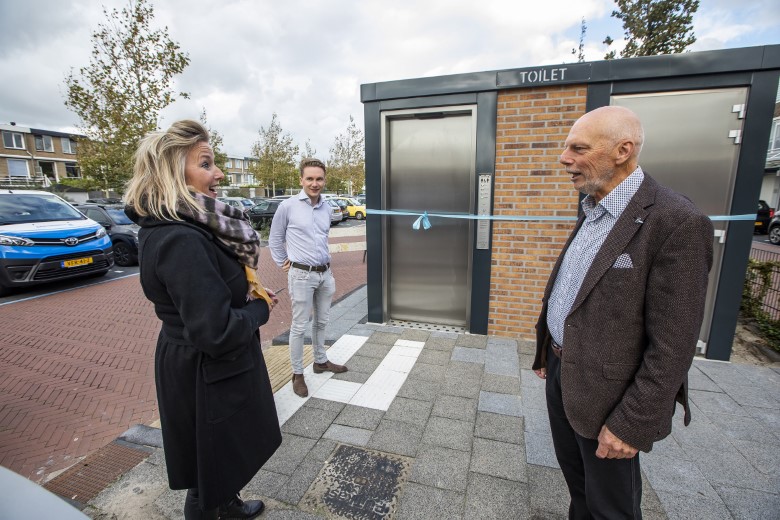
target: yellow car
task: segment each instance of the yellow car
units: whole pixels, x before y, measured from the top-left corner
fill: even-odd
[[[347,197],[330,197],[338,201],[341,201],[345,203],[349,214],[349,218],[354,218],[358,220],[363,220],[366,215],[366,206],[355,199]]]

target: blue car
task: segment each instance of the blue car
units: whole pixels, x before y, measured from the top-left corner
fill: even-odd
[[[114,263],[111,240],[102,226],[85,216],[61,198],[48,192],[0,189],[0,294],[6,293],[11,289],[88,275],[102,275],[108,272]]]

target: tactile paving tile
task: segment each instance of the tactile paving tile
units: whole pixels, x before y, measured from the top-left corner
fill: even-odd
[[[453,326],[438,324],[431,324],[399,320],[390,320],[386,323],[390,326],[394,326],[432,331],[446,332],[465,333],[466,329],[465,327]]]
[[[84,504],[95,497],[112,482],[129,470],[136,466],[150,455],[151,450],[140,446],[132,447],[120,441],[115,441],[105,446],[45,484],[44,488],[72,502]]]

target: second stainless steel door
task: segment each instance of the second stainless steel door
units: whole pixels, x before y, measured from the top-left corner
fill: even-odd
[[[389,112],[383,114],[383,195],[384,208],[389,210],[455,214],[464,216],[472,213],[475,142],[475,107]],[[472,242],[472,221],[462,218],[430,218],[432,226],[429,230],[412,230],[414,216],[385,216],[385,318],[399,320],[467,327],[470,313],[470,273]]]

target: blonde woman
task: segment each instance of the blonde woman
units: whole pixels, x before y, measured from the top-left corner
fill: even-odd
[[[216,200],[216,188],[224,175],[216,165],[206,129],[196,121],[178,121],[165,131],[151,133],[142,140],[135,156],[134,175],[125,194],[127,215],[140,225],[140,279],[145,295],[153,304],[162,323],[155,356],[155,377],[170,488],[188,490],[183,512],[186,519],[256,518],[265,508],[261,500],[243,502],[238,494],[280,445],[281,437],[273,396],[260,345],[258,328],[267,321],[277,297],[263,289],[256,277],[260,249],[259,238],[239,210]]]

